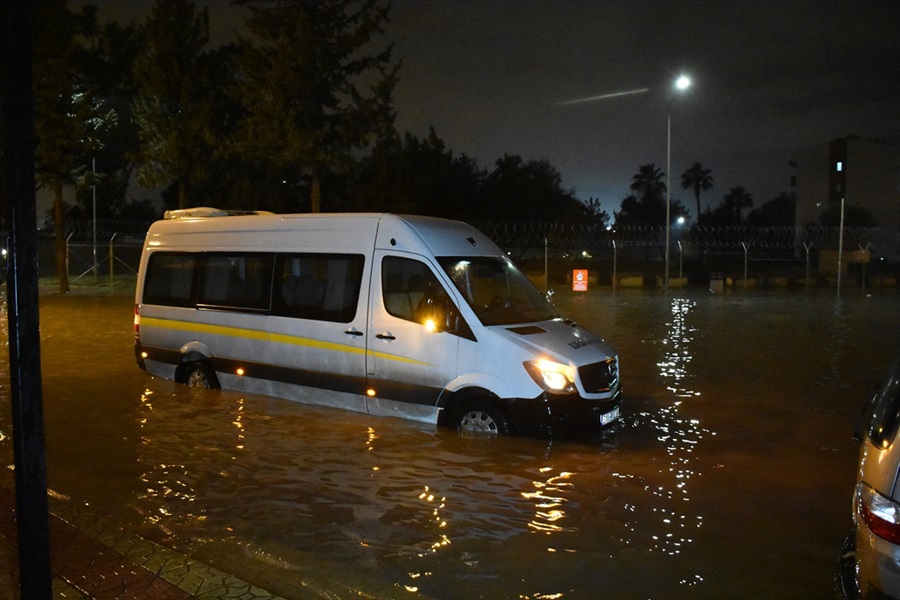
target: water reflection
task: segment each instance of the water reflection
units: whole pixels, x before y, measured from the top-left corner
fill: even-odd
[[[665,445],[668,463],[661,474],[665,476],[659,483],[649,484],[644,489],[656,499],[657,504],[652,510],[657,529],[651,533],[650,550],[673,556],[681,554],[687,544],[693,542],[696,532],[703,524],[703,516],[690,508],[690,481],[700,474],[692,467],[692,456],[703,437],[715,434],[701,427],[699,420],[680,415],[684,400],[700,396],[700,392],[693,389],[690,383],[692,376],[688,368],[693,358],[691,346],[698,329],[688,323],[697,301],[684,298],[672,298],[669,321],[665,325],[667,329],[660,343],[665,353],[657,365],[659,373],[672,397],[670,402],[660,407],[656,413],[646,412],[640,416],[656,431],[656,439]],[[635,522],[633,529],[647,530],[647,522]],[[629,477],[629,475],[616,473],[618,477]],[[689,581],[694,582],[699,575]]]
[[[340,581],[373,597],[595,598],[679,598],[688,593],[712,597],[788,597],[828,597],[834,544],[845,534],[847,503],[855,454],[849,434],[855,412],[897,345],[891,336],[900,318],[895,301],[844,302],[838,310],[831,299],[683,295],[675,298],[646,294],[573,296],[563,311],[616,344],[622,358],[625,393],[623,426],[611,437],[587,440],[469,439],[433,427],[234,393],[195,390],[146,376],[133,364],[131,299],[41,298],[49,483],[58,496],[81,502],[124,525],[289,598],[304,597],[319,582],[324,590]],[[0,459],[12,463],[7,388],[0,386]],[[772,478],[774,462],[793,478]],[[776,523],[773,510],[791,516]],[[5,360],[0,360],[0,376],[9,371]]]

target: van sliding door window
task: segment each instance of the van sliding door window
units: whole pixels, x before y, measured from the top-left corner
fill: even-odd
[[[199,286],[198,304],[218,307],[267,311],[270,307],[270,293],[272,277],[273,254],[235,253],[206,253]]]
[[[285,254],[279,256],[274,287],[274,310],[276,314],[298,318],[348,323],[356,316],[365,259],[362,255],[320,254]]]

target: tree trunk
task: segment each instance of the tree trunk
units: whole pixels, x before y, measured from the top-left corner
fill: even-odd
[[[58,271],[59,285],[59,292],[64,295],[70,291],[68,277],[68,271],[63,204],[62,181],[58,179],[53,183],[54,201],[54,211],[56,242],[56,255]]]
[[[321,185],[320,178],[314,174],[312,178],[311,199],[311,208],[310,212],[315,213],[321,212]]]

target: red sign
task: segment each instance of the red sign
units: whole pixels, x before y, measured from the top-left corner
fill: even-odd
[[[573,269],[572,287],[573,291],[588,291],[588,270],[584,269]]]

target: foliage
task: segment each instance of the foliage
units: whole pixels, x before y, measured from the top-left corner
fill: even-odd
[[[712,210],[707,212],[703,220],[704,224],[718,226],[735,226],[744,224],[743,210],[753,207],[753,196],[742,187],[739,186],[732,189],[724,196],[723,201],[719,206]]]
[[[696,200],[696,212],[698,223],[702,216],[700,201],[700,195],[702,191],[707,191],[713,188],[714,180],[709,169],[704,169],[700,162],[695,162],[692,166],[683,173],[681,177],[681,184],[682,188],[693,192]]]
[[[638,172],[633,176],[630,188],[633,193],[622,200],[620,211],[615,213],[616,226],[659,226],[666,223],[666,184],[662,181],[665,174],[653,163],[640,166]],[[688,214],[681,202],[670,197],[669,212],[670,216],[669,225],[680,217],[687,218]]]
[[[134,118],[139,128],[141,162],[138,171],[138,182],[149,187],[177,184],[179,207],[187,206],[188,189],[193,181],[203,176],[213,146],[211,133],[213,116],[208,84],[209,78],[205,51],[209,40],[209,21],[207,8],[197,11],[194,2],[187,0],[157,0],[145,25],[145,51],[135,60],[134,75],[138,90],[133,105]]]
[[[751,211],[747,219],[747,224],[753,226],[765,227],[780,226],[795,226],[796,198],[794,194],[784,192],[774,199]]]
[[[377,34],[382,33],[389,7],[375,0],[359,3],[348,0],[245,0],[250,13],[245,23],[252,36],[240,38],[238,100],[247,112],[235,136],[241,155],[247,160],[257,157],[266,163],[256,168],[284,184],[284,208],[299,210],[297,191],[309,190],[308,208],[319,211],[321,180],[328,175],[348,173],[354,163],[354,153],[366,147],[374,138],[387,138],[393,127],[392,93],[398,65],[392,64],[390,46],[370,55],[363,51]],[[367,80],[374,80],[367,90],[362,86]]]
[[[105,110],[85,74],[89,57],[83,41],[97,33],[96,10],[88,5],[79,13],[69,12],[63,0],[54,0],[40,4],[36,16],[34,51],[35,154],[35,173],[37,181],[53,192],[57,260],[60,292],[69,292],[67,273],[65,269],[65,221],[63,197],[63,186],[67,184],[84,185],[88,166],[85,159],[103,146],[103,135],[117,123],[117,114],[111,110]]]
[[[872,212],[868,209],[862,206],[856,205],[846,205],[844,208],[844,217],[843,221],[844,227],[853,228],[862,228],[877,227],[878,223]],[[828,227],[839,227],[841,223],[841,208],[839,202],[829,206],[827,210],[820,216],[820,225]]]

